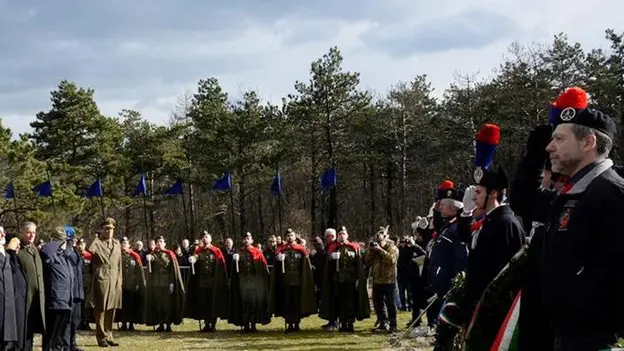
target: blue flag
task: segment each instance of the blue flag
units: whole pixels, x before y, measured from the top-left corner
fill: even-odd
[[[276,175],[276,176],[273,177],[272,185],[271,186],[271,190],[274,195],[277,196],[281,195],[282,191],[282,180],[279,171],[278,171]]]
[[[9,200],[10,199],[14,199],[15,195],[14,187],[13,183],[8,183],[10,184],[7,184],[5,192],[5,199]]]
[[[52,195],[52,185],[50,181],[49,180],[47,181],[42,183],[32,188],[32,191],[36,192],[37,196],[44,197],[51,197]]]
[[[326,191],[330,189],[336,185],[337,179],[337,174],[336,169],[334,167],[327,169],[320,178],[321,187],[322,191]]]
[[[144,173],[141,173],[141,176],[138,184],[137,185],[137,186],[132,194],[132,196],[142,195],[146,195],[147,194],[146,189],[147,189],[146,184],[146,178]]]
[[[163,194],[168,195],[176,195],[183,194],[183,184],[181,179],[177,179],[175,183]]]
[[[213,190],[216,191],[227,191],[231,190],[232,186],[232,176],[231,172],[226,172],[223,177],[213,182]]]
[[[102,185],[101,178],[98,178],[87,190],[85,196],[90,199],[94,197],[102,197],[103,195]]]

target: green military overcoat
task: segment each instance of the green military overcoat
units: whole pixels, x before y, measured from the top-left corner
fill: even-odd
[[[95,238],[88,249],[93,255],[91,263],[92,275],[92,281],[89,299],[89,305],[95,309],[103,311],[122,308],[122,256],[121,245],[118,240],[113,239],[109,247],[109,242]]]
[[[42,261],[38,250],[34,245],[22,246],[17,255],[25,277],[27,285],[26,300],[26,312],[28,316],[32,308],[38,308],[32,305],[36,294],[38,295],[40,316],[35,320],[29,319],[26,323],[33,323],[26,328],[34,333],[45,333],[45,299]]]

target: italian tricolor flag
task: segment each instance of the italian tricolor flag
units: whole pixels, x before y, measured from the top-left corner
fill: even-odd
[[[516,351],[519,349],[518,342],[518,323],[520,312],[520,300],[521,292],[518,292],[508,313],[499,331],[493,344],[490,349],[490,351]]]

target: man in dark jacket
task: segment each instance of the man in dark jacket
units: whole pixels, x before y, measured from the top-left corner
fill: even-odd
[[[3,350],[13,348],[17,341],[19,332],[16,325],[16,311],[14,287],[10,257],[5,250],[4,246],[6,242],[6,238],[4,228],[0,227],[0,348]]]
[[[445,224],[442,225],[441,230],[435,238],[429,254],[429,261],[427,265],[426,279],[428,291],[432,294],[437,294],[438,300],[429,308],[433,309],[427,318],[434,315],[437,319],[446,295],[452,287],[452,280],[459,273],[467,270],[468,258],[468,252],[466,244],[461,237],[457,219],[463,207],[463,194],[455,189],[453,182],[446,181],[439,187],[443,190],[439,197],[439,208]],[[438,325],[436,339],[435,351],[449,349],[456,331],[447,325]]]
[[[74,246],[74,242],[75,232],[74,228],[66,226],[65,229],[67,236],[67,245],[65,255],[73,274],[73,302],[69,328],[70,336],[70,351],[81,351],[82,349],[78,348],[76,342],[76,333],[82,321],[82,305],[84,301],[85,295],[82,269],[83,265],[82,258],[80,254]]]
[[[518,169],[513,196],[518,196],[520,205],[550,209],[540,217],[533,220],[546,223],[547,232],[543,236],[542,252],[538,276],[545,308],[540,317],[549,320],[553,330],[552,348],[556,350],[574,350],[578,351],[606,349],[615,343],[618,335],[624,335],[624,287],[620,278],[624,273],[624,237],[622,233],[621,217],[624,212],[624,180],[612,169],[613,163],[608,157],[617,129],[613,120],[598,110],[587,108],[587,94],[579,88],[570,88],[559,97],[552,110],[551,123],[556,127],[550,136],[550,126],[537,128],[530,137],[533,143],[530,157]],[[549,153],[553,171],[569,177],[568,181],[559,192],[538,187],[544,154],[543,150]]]
[[[43,279],[43,272],[42,261],[38,249],[35,245],[36,241],[36,234],[37,226],[32,222],[27,222],[22,226],[21,243],[21,247],[17,255],[20,264],[23,270],[27,285],[26,300],[26,311],[27,318],[26,331],[25,350],[32,350],[34,334],[44,334],[46,329],[45,316],[45,291]]]
[[[74,283],[74,272],[66,256],[65,250],[67,249],[66,233],[64,227],[57,227],[51,236],[51,241],[43,245],[41,252],[41,256],[43,263],[43,268],[46,296],[46,323],[49,327],[43,339],[43,345],[45,350],[57,350],[62,351],[70,349],[70,327],[71,313],[73,305]]]
[[[494,169],[493,164],[495,151],[500,137],[500,130],[498,126],[493,124],[485,124],[476,137],[476,168],[474,175],[476,185],[468,187],[463,201],[464,207],[462,215],[463,219],[472,218],[474,209],[479,209],[486,213],[480,225],[470,239],[470,251],[468,268],[465,285],[466,293],[466,299],[463,303],[464,319],[466,326],[475,307],[486,287],[509,261],[522,247],[524,240],[524,231],[521,224],[510,207],[502,204],[503,195],[509,184],[508,177],[502,168]]]

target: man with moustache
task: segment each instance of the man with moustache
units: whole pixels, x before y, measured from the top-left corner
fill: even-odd
[[[548,320],[552,330],[552,337],[548,345],[555,350],[573,350],[577,351],[607,349],[617,341],[617,335],[624,335],[624,287],[620,278],[624,273],[624,237],[622,233],[621,215],[624,211],[624,181],[612,167],[614,162],[608,157],[618,128],[613,119],[600,111],[588,107],[588,95],[582,88],[572,87],[558,97],[551,111],[551,126],[539,126],[529,136],[531,143],[526,158],[519,168],[515,179],[513,195],[520,206],[548,210],[533,212],[533,220],[545,223],[547,229],[542,238],[540,263],[538,269],[534,272],[545,307],[534,318]],[[553,171],[569,178],[560,191],[538,187],[547,151]]]
[[[101,234],[93,240],[89,248],[92,255],[91,267],[92,269],[92,280],[90,296],[90,303],[93,308],[96,327],[96,337],[99,347],[120,346],[113,339],[112,329],[115,315],[115,309],[122,309],[122,255],[120,242],[113,237],[116,222],[113,218],[107,218],[101,224]]]

